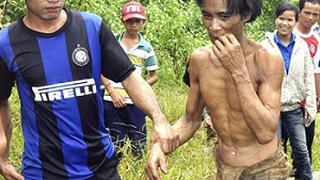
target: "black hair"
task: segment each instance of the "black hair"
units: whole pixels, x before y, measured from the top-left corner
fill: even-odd
[[[295,20],[298,21],[299,19],[299,11],[298,7],[294,4],[289,2],[281,2],[283,3],[279,3],[281,4],[276,8],[275,15],[276,18],[283,14],[286,11],[293,11],[295,14]]]
[[[248,15],[249,12],[251,15],[250,19],[246,22],[251,22],[255,20],[261,13],[261,11],[263,4],[263,0],[226,0],[228,5],[228,10],[227,10],[229,14],[240,14],[241,17]],[[204,0],[196,0],[197,5],[200,7],[202,7],[203,3]]]
[[[320,4],[320,0],[300,0],[299,3],[299,8],[301,12],[302,10],[305,6],[306,3],[309,2],[313,4]]]

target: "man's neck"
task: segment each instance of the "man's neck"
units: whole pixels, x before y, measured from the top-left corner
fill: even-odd
[[[138,34],[134,35],[130,34],[126,32],[125,33],[121,41],[125,46],[128,50],[130,50],[135,47],[136,47],[139,42],[139,38]]]
[[[311,30],[310,28],[307,28],[303,26],[302,25],[301,23],[297,23],[296,28],[300,33],[305,34],[309,34]]]
[[[56,19],[50,20],[44,20],[32,14],[27,14],[23,19],[24,24],[29,28],[35,31],[43,33],[53,33],[59,30],[65,23],[67,19],[67,13],[64,11],[66,10],[62,10],[60,14]]]
[[[127,32],[124,33],[124,38],[132,40],[139,40],[139,36],[138,33],[134,34],[131,34]]]
[[[278,34],[279,38],[283,44],[283,45],[287,46],[290,42],[291,38],[291,34],[289,35],[285,35],[285,36]]]
[[[249,39],[248,38],[244,33],[244,32],[239,36],[238,35],[237,39],[239,42],[242,48],[243,52],[243,53],[246,57],[249,54],[251,54],[252,50],[251,48],[247,48],[251,46],[252,41]]]

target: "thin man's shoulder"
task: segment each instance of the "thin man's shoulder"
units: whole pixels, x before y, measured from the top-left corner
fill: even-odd
[[[213,47],[209,45],[207,46],[200,47],[194,50],[191,55],[191,60],[195,61],[195,60],[199,61],[198,60],[202,61],[200,60],[205,60],[210,58],[212,53],[212,48],[210,47]]]
[[[266,48],[261,45],[257,48],[256,55],[256,60],[260,66],[262,66],[267,70],[274,70],[278,71],[282,69],[284,65],[283,66],[283,61],[281,56],[278,51],[274,48]]]
[[[265,59],[272,60],[273,62],[273,60],[277,62],[277,61],[282,62],[281,59],[281,57],[278,51],[274,48],[268,48],[259,44],[257,48],[255,49],[257,49],[256,53],[258,57],[262,57],[258,59],[264,60],[262,59]]]

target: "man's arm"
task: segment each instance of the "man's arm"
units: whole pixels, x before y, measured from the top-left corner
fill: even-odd
[[[24,178],[21,175],[17,173],[14,167],[10,164],[9,163],[9,146],[11,138],[12,128],[12,123],[9,110],[9,106],[8,99],[0,99],[0,172],[6,179],[21,180]]]
[[[201,63],[198,58],[208,58],[208,54],[205,52],[200,50],[196,50],[192,55],[190,63],[190,81],[191,85],[189,90],[188,97],[185,114],[176,122],[173,126],[179,136],[179,140],[180,144],[179,145],[183,144],[191,138],[199,127],[201,123],[201,114],[204,107],[204,103],[201,97],[199,88],[198,73],[200,69],[197,64]],[[148,157],[146,169],[146,173],[149,179],[154,180],[158,180],[160,179],[158,171],[159,166],[161,168],[162,172],[167,173],[167,166],[165,160],[165,154],[161,148],[160,143],[156,142],[152,145],[148,155]]]
[[[255,91],[246,63],[241,46],[237,39],[232,34],[228,34],[221,37],[213,43],[213,48],[214,52],[220,62],[227,71],[229,71],[232,76],[240,103],[242,109],[248,126],[252,131],[256,137],[258,142],[262,144],[265,144],[273,140],[278,126],[280,107],[280,101],[281,85],[283,77],[283,63],[280,56],[275,53],[271,53],[261,49],[259,52],[254,55],[256,60],[260,75],[259,79],[257,92]]]
[[[270,54],[266,51],[256,58],[260,58],[266,61],[263,65],[260,66],[260,70],[263,71],[262,74],[260,85],[258,85],[258,90],[255,94],[252,83],[238,84],[236,87],[239,95],[240,103],[246,117],[246,121],[251,130],[253,131],[259,143],[265,144],[273,140],[278,126],[280,111],[281,101],[280,103],[281,93],[281,86],[283,78],[283,62],[278,54],[274,53]]]
[[[160,141],[162,145],[164,152],[170,152],[174,150],[178,146],[179,142],[179,136],[175,133],[173,129],[167,121],[159,106],[156,96],[149,84],[139,75],[134,72],[121,82],[136,106],[144,112],[145,112],[150,119],[153,120],[154,126],[154,131],[153,129],[154,134],[152,137],[152,141]]]
[[[108,79],[101,75],[101,81],[104,86],[106,90],[107,92],[108,90],[110,97],[111,95],[113,105],[117,108],[121,108],[125,106],[126,106],[124,98],[119,94],[116,91],[113,87],[109,79]]]
[[[153,85],[158,81],[158,77],[156,71],[157,70],[151,70],[153,71],[148,71],[149,75],[149,78],[146,80],[148,84],[152,86]]]
[[[201,115],[203,111],[205,105],[200,93],[199,80],[198,76],[200,69],[201,71],[200,64],[202,63],[201,59],[209,58],[209,53],[204,50],[199,49],[192,53],[189,66],[190,78],[190,88],[189,90],[187,102],[185,114],[173,125],[174,128],[179,135],[180,143],[180,145],[184,144],[187,141],[192,137],[201,124]]]
[[[305,68],[304,79],[306,91],[306,95],[305,112],[306,110],[305,117],[305,124],[309,126],[312,121],[315,120],[317,111],[316,93],[315,78],[313,66],[313,63],[308,50],[308,47],[306,46],[305,54],[304,59],[304,64]]]
[[[1,162],[7,162],[8,158],[9,144],[11,138],[12,128],[12,124],[10,115],[9,111],[9,107],[8,100],[6,99],[1,99],[0,102],[0,156]]]

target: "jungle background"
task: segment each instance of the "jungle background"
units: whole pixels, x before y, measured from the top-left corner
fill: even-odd
[[[154,48],[159,62],[160,68],[158,72],[159,82],[153,87],[163,110],[168,120],[172,123],[178,119],[183,113],[185,109],[186,96],[188,91],[187,86],[183,84],[182,79],[186,62],[192,51],[197,47],[206,45],[210,43],[207,33],[202,24],[201,13],[194,0],[141,0],[140,2],[146,7],[147,17],[147,21],[142,32],[146,39],[150,41]],[[163,175],[163,179],[169,180],[184,179],[196,180],[203,179],[214,179],[215,173],[214,152],[213,150],[214,142],[206,140],[206,132],[204,128],[200,128],[195,135],[194,138],[166,158],[170,168],[167,175]],[[101,16],[114,32],[122,32],[124,28],[120,20],[121,14],[121,8],[128,0],[66,0],[66,7],[95,13]],[[23,137],[21,129],[19,104],[19,100],[15,89],[10,99],[13,123],[13,132],[10,151],[10,162],[20,171],[21,160],[23,149]],[[266,31],[274,31],[274,14],[275,8],[282,0],[265,0],[262,15],[253,23],[247,24],[246,28],[246,32],[248,36],[258,41],[263,39]],[[122,151],[126,152],[119,165],[119,171],[122,179],[126,180],[145,179],[144,170],[146,160],[146,156],[141,160],[135,160],[125,147]],[[0,28],[3,28],[22,16],[26,9],[24,0],[0,0]],[[313,171],[320,171],[320,145],[315,142],[313,148]],[[320,132],[320,126],[318,119],[315,141],[318,139]],[[148,132],[150,132],[152,124],[148,119]],[[296,0],[290,1],[296,3]]]

